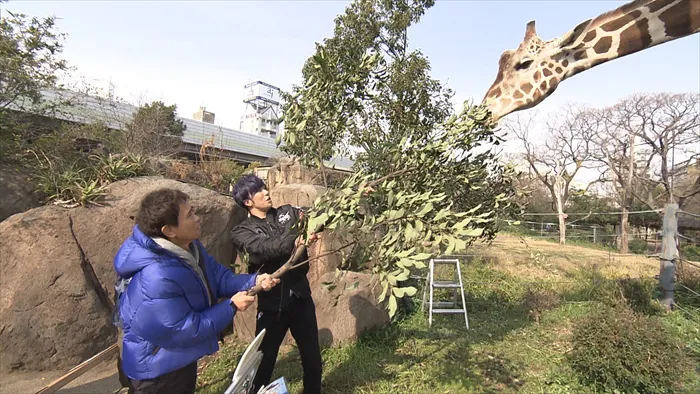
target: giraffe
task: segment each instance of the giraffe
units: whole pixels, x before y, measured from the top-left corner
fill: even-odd
[[[507,50],[500,56],[497,78],[485,95],[483,102],[490,110],[495,121],[513,112],[534,107],[551,95],[562,81],[600,64],[667,42],[700,32],[700,0],[635,0],[607,13],[581,23],[561,37],[544,42],[536,33],[534,20],[527,24],[524,40],[516,50]]]

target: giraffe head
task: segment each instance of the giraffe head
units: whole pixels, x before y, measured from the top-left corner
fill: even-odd
[[[634,0],[615,9],[583,22],[559,38],[544,42],[536,33],[534,20],[527,24],[524,40],[516,50],[507,50],[501,55],[497,77],[482,101],[491,111],[495,121],[510,113],[536,106],[554,92],[563,80],[607,61],[634,53],[665,42],[700,32],[700,0]]]
[[[578,40],[591,21],[587,20],[560,38],[545,42],[537,35],[534,21],[530,21],[527,25],[524,40],[516,50],[507,50],[500,56],[498,73],[496,79],[485,95],[483,102],[491,110],[493,118],[497,120],[508,114],[516,111],[534,107],[554,92],[561,81],[566,78],[572,62],[566,56],[566,49]]]

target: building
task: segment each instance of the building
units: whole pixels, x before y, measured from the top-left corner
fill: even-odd
[[[244,132],[258,135],[275,139],[280,132],[279,118],[281,110],[280,107],[280,101],[281,93],[279,88],[261,81],[257,81],[244,85],[244,102],[246,106],[240,122],[240,130]]]
[[[206,107],[199,107],[199,110],[193,114],[193,119],[202,122],[212,124],[216,123],[215,122],[215,114],[212,112],[206,111]]]

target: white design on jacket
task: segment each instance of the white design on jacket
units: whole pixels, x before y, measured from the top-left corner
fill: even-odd
[[[283,224],[284,223],[285,223],[291,219],[290,213],[288,211],[286,214],[282,214],[278,216],[278,222]]]

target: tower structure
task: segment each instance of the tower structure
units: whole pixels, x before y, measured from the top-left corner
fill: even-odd
[[[244,85],[244,97],[245,109],[241,119],[240,126],[241,131],[269,137],[274,139],[278,135],[280,128],[279,124],[280,104],[280,89],[274,86],[261,81],[257,81]]]

